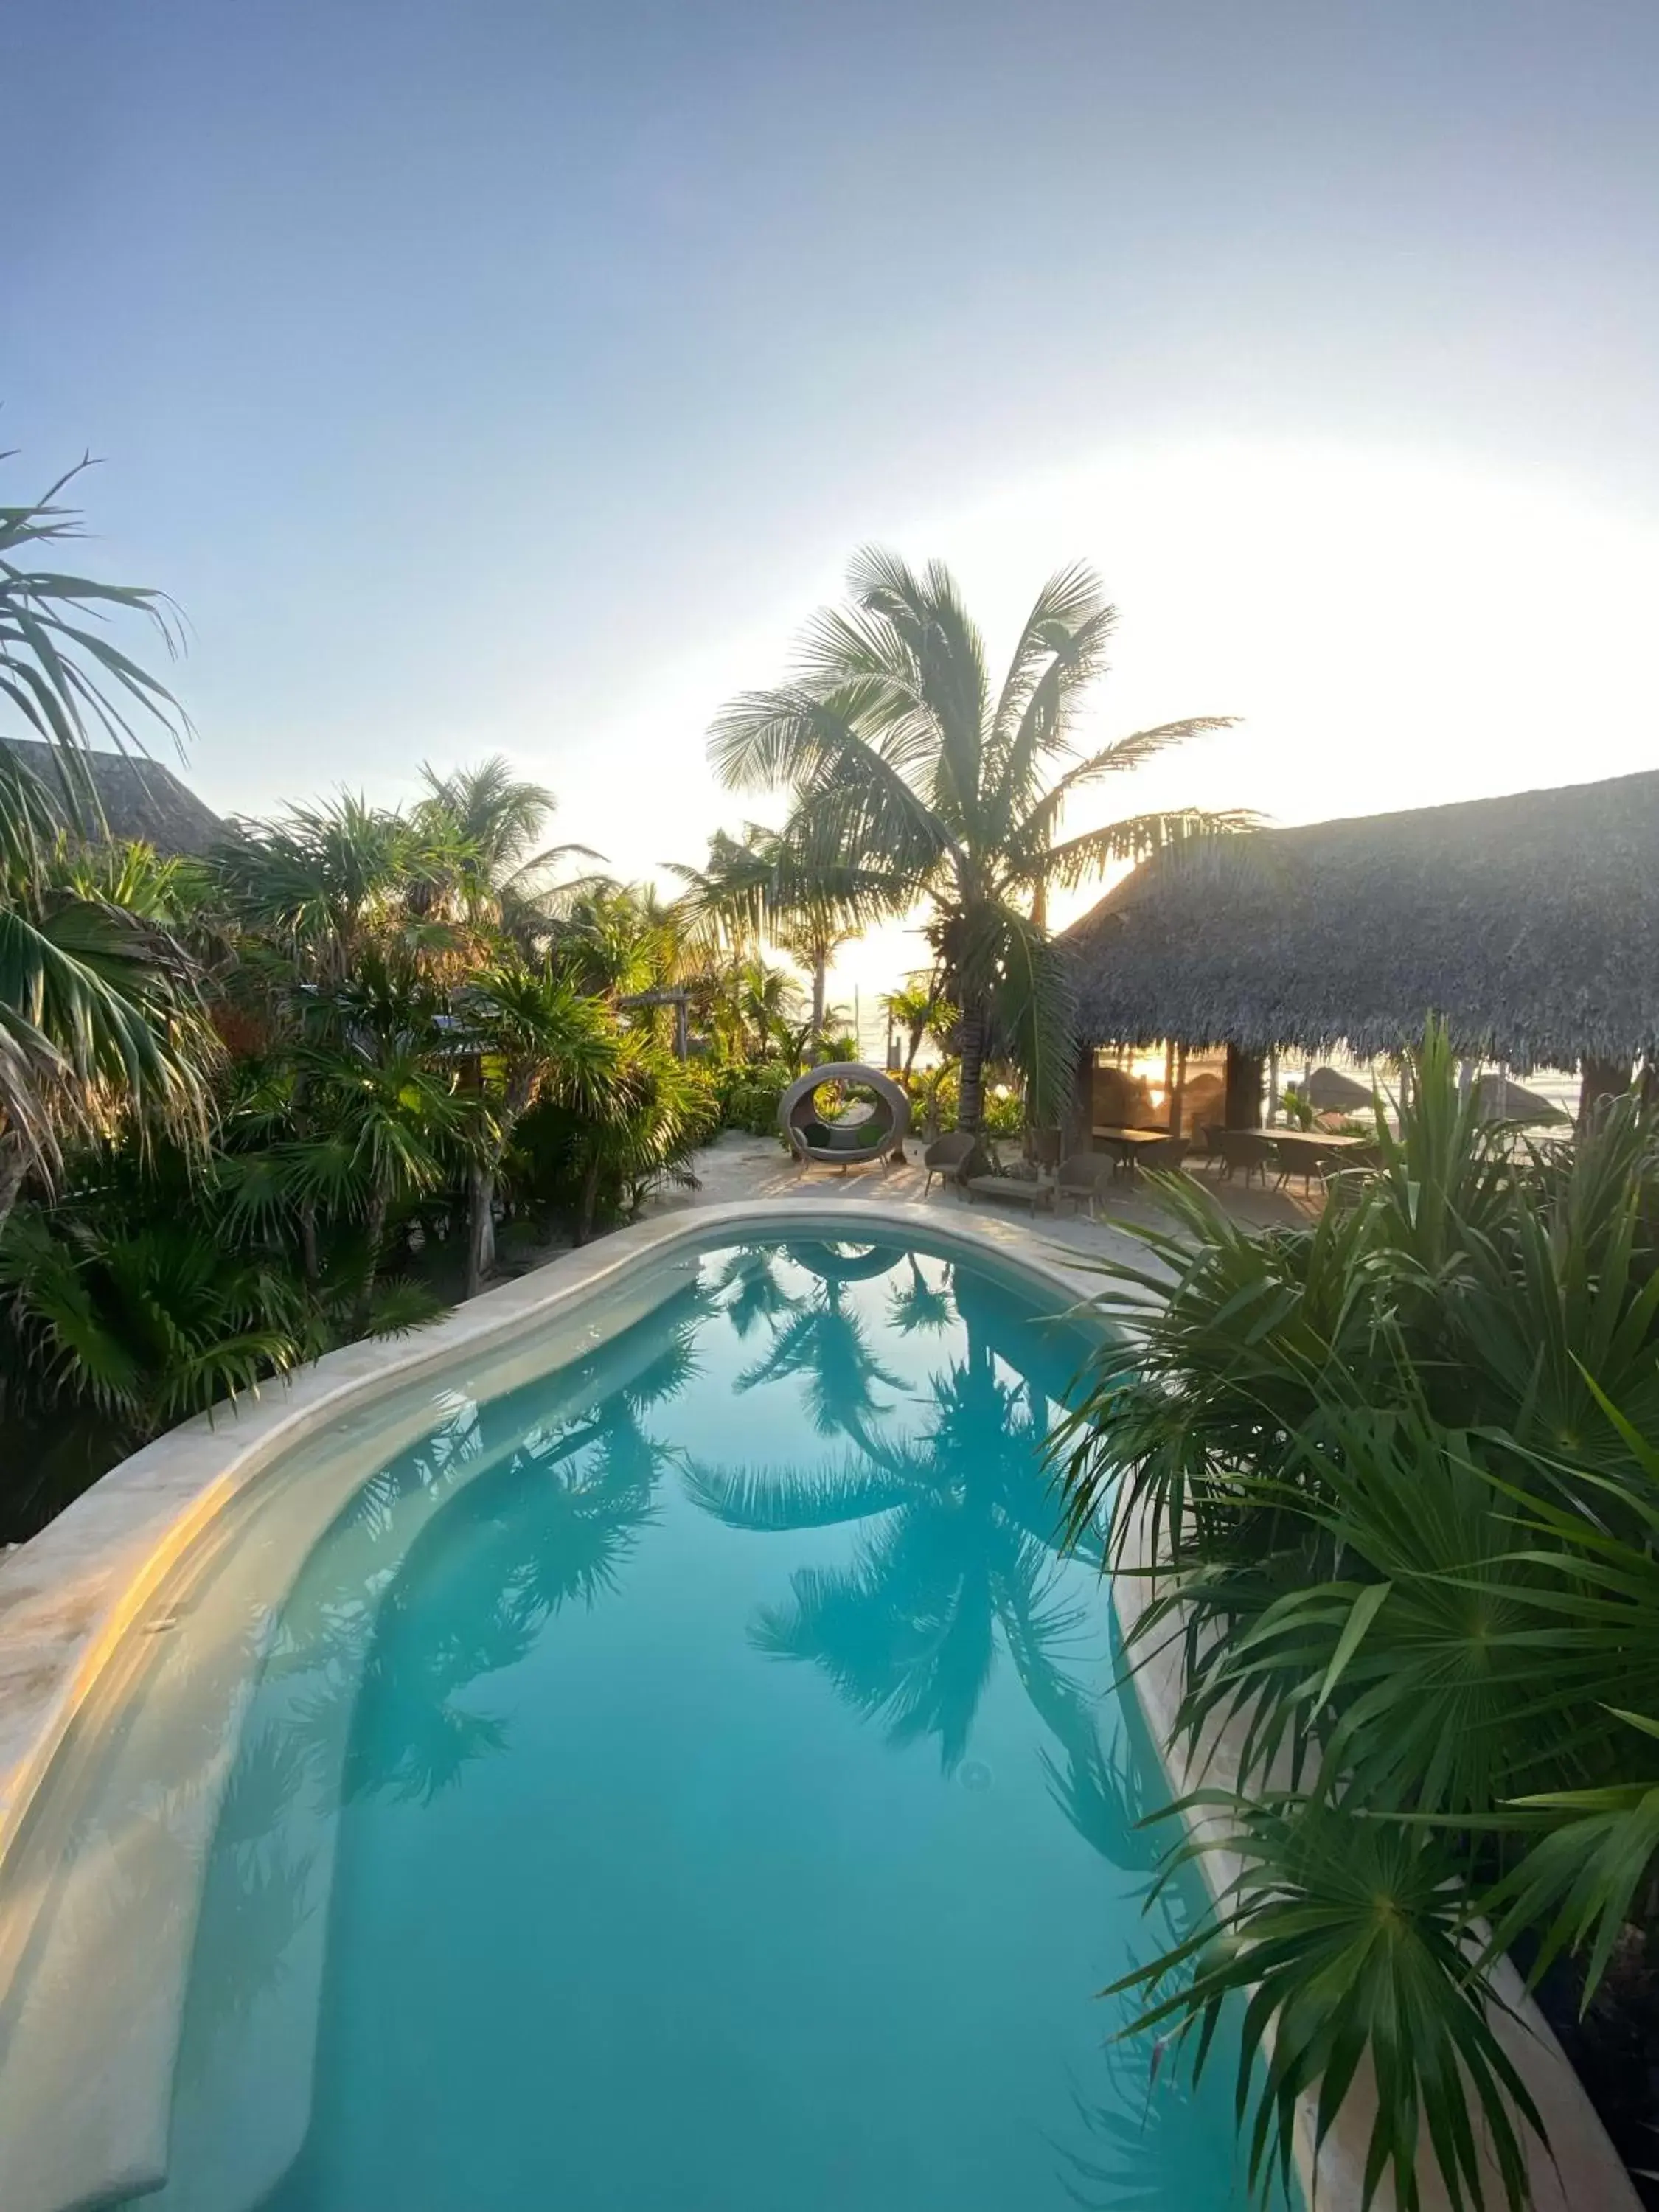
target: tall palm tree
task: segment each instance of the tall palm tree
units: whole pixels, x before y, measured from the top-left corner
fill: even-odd
[[[960,1008],[961,1126],[981,1128],[987,1053],[1001,1044],[1021,1060],[1039,1116],[1055,1106],[1067,1048],[1063,988],[1046,928],[1049,891],[1084,882],[1114,861],[1139,859],[1174,840],[1240,826],[1246,817],[1186,809],[1143,814],[1069,836],[1060,834],[1067,807],[1093,786],[1231,718],[1201,717],[1161,724],[1080,756],[1071,743],[1079,706],[1101,673],[1116,617],[1093,570],[1080,562],[1062,569],[1042,587],[1023,627],[1001,688],[993,691],[983,643],[948,569],[935,562],[918,574],[894,555],[873,548],[859,554],[849,572],[850,605],[823,610],[805,632],[795,672],[785,684],[733,699],[714,722],[710,757],[731,787],[785,790],[793,804],[784,841],[799,874],[854,872],[864,900],[896,915],[927,904],[947,995]]]
[[[906,1031],[907,1042],[902,1073],[908,1079],[924,1039],[931,1034],[943,1047],[955,1033],[957,1021],[957,1010],[944,998],[939,975],[911,976],[898,990],[888,994],[882,1004],[890,1020]]]

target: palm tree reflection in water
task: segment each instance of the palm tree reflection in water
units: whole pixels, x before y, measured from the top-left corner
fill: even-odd
[[[535,1419],[544,1384],[481,1404],[462,1398],[422,1439],[388,1462],[359,1490],[285,1601],[227,1786],[206,1867],[180,2060],[183,2078],[200,2087],[230,2034],[283,1979],[296,1936],[319,1908],[318,1844],[342,1801],[374,1796],[425,1804],[456,1785],[471,1763],[507,1747],[503,1722],[461,1701],[470,1685],[526,1657],[550,1617],[573,1601],[589,1607],[611,1592],[656,1510],[657,1491],[672,1454],[647,1433],[646,1415],[681,1392],[696,1371],[694,1339],[707,1299],[691,1285],[646,1325],[653,1342],[668,1323],[668,1343],[641,1365],[625,1334],[600,1356],[587,1410]],[[410,1516],[426,1516],[411,1542]]]
[[[694,1500],[730,1528],[775,1534],[866,1522],[872,1526],[847,1566],[797,1570],[787,1603],[762,1609],[750,1630],[760,1651],[818,1666],[856,1711],[885,1722],[890,1741],[935,1741],[946,1773],[960,1766],[1000,1645],[1074,1775],[1093,1777],[1102,1763],[1090,1697],[1066,1660],[1092,1609],[1063,1596],[1056,1514],[1039,1470],[1051,1399],[1038,1377],[1024,1375],[1007,1354],[1015,1348],[1028,1365],[1030,1324],[1022,1316],[1019,1346],[1009,1346],[1008,1316],[994,1291],[941,1263],[883,1247],[850,1265],[846,1247],[793,1245],[786,1255],[812,1278],[769,1318],[769,1352],[739,1379],[740,1390],[798,1376],[815,1427],[857,1447],[847,1456],[811,1468],[732,1469],[693,1465],[686,1482]],[[869,1350],[867,1322],[848,1284],[902,1270],[886,1296],[886,1322],[903,1335],[955,1334],[960,1350],[931,1376],[921,1433],[896,1435],[876,1386],[906,1388]],[[733,1261],[728,1298],[747,1312],[738,1332],[754,1324],[753,1267],[772,1255],[751,1253]],[[778,1278],[773,1270],[766,1304],[777,1303]]]
[[[763,1356],[738,1376],[735,1388],[740,1395],[777,1382],[799,1378],[808,1414],[817,1432],[827,1437],[846,1437],[872,1455],[872,1424],[892,1411],[894,1401],[878,1395],[882,1389],[903,1392],[903,1380],[883,1365],[869,1346],[866,1323],[853,1299],[853,1284],[890,1271],[900,1257],[897,1251],[800,1242],[739,1255],[728,1265],[737,1271],[734,1325],[744,1334],[757,1312],[769,1305],[770,1342]],[[809,1274],[809,1287],[790,1293],[778,1280],[777,1261],[788,1261]],[[768,1277],[768,1288],[761,1291],[757,1274]]]
[[[353,1729],[344,1778],[348,1798],[370,1791],[426,1801],[453,1784],[469,1762],[505,1744],[501,1723],[456,1701],[469,1684],[527,1658],[550,1617],[571,1601],[589,1607],[616,1590],[621,1571],[656,1513],[656,1488],[673,1455],[647,1432],[644,1415],[680,1392],[695,1371],[695,1312],[677,1322],[668,1349],[581,1417],[537,1426],[513,1438],[514,1397],[471,1409],[472,1455],[500,1461],[454,1498],[412,1548],[405,1566],[380,1606],[362,1680],[362,1717]]]

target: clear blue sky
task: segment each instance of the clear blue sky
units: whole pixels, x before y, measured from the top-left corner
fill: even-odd
[[[216,805],[256,808],[345,779],[390,797],[418,762],[504,747],[565,793],[563,828],[641,867],[742,811],[707,786],[701,729],[724,689],[775,674],[792,627],[867,537],[959,560],[995,636],[1048,567],[1080,552],[1098,561],[1124,611],[1123,690],[1108,718],[1237,709],[1251,732],[1185,769],[1188,790],[1305,817],[1659,763],[1646,650],[1618,641],[1659,579],[1659,16],[1648,0],[1406,0],[1356,7],[1337,0],[609,1],[578,8],[526,0],[56,0],[8,14],[3,49],[10,197],[0,285],[0,443],[22,447],[31,480],[89,447],[109,461],[90,489],[102,567],[171,590],[195,634],[179,687],[198,725],[193,779]],[[1346,777],[1304,757],[1317,728],[1330,759],[1397,743],[1397,775]],[[1549,733],[1586,663],[1602,672],[1583,727]],[[1489,578],[1480,605],[1446,611],[1471,570]],[[1332,576],[1351,579],[1313,623],[1307,601]]]

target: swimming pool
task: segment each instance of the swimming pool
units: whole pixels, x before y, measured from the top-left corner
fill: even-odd
[[[70,1749],[84,1772],[44,1808],[36,1859],[85,1865],[103,1912],[57,1911],[70,1949],[19,1961],[0,2067],[0,2119],[14,2063],[74,2070],[69,1955],[96,1964],[80,2003],[126,2008],[155,2113],[119,2201],[192,2212],[507,2212],[535,2204],[745,2212],[1042,2212],[1081,2203],[1115,2212],[1212,2212],[1243,2202],[1224,2062],[1194,2091],[1139,2048],[1109,2045],[1121,2015],[1093,1994],[1196,1905],[1179,1889],[1142,1919],[1158,1842],[1133,1825],[1165,1792],[1133,1700],[1115,1690],[1111,1616],[1093,1559],[1057,1556],[1039,1451],[1084,1348],[1046,1294],[1011,1272],[874,1231],[849,1242],[771,1233],[654,1261],[565,1325],[565,1337],[342,1421],[228,1522],[177,1605]],[[173,1997],[155,1962],[167,1938],[186,1969]]]

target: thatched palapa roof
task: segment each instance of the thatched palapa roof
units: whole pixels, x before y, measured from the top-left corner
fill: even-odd
[[[1396,1053],[1419,1037],[1431,1011],[1447,1018],[1456,1049],[1526,1068],[1659,1054],[1659,771],[1611,781],[1224,839],[1201,853],[1176,849],[1143,865],[1063,936],[1073,958],[1079,1035],[1085,1042],[1143,1044],[1169,1037],[1198,1048],[1231,1043],[1249,1053],[1292,1044],[1316,1053],[1344,1047],[1361,1057]]]
[[[226,825],[169,769],[150,758],[92,750],[82,757],[100,803],[107,835],[121,842],[144,842],[166,856],[203,852],[228,834]],[[64,774],[55,749],[42,741],[7,737],[0,739],[12,755],[22,762],[67,811],[85,812],[85,808],[70,809]],[[97,823],[82,821],[80,825],[88,835],[97,835]]]

